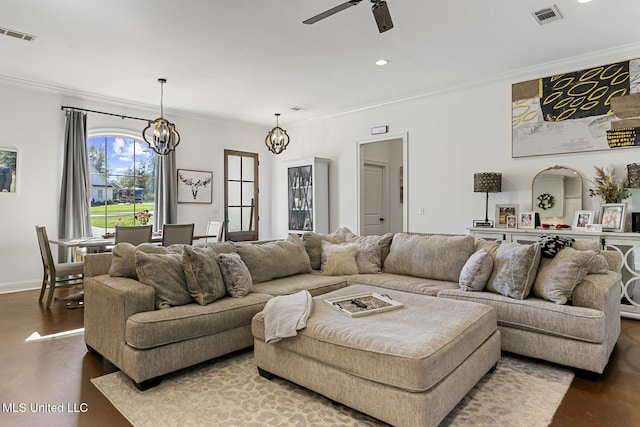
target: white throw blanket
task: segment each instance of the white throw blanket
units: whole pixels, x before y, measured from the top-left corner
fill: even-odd
[[[311,312],[312,306],[312,299],[311,295],[308,291],[304,290],[290,295],[274,297],[267,302],[262,313],[265,326],[265,341],[267,344],[277,342],[284,338],[292,337],[297,335],[297,331],[306,327],[306,322]]]

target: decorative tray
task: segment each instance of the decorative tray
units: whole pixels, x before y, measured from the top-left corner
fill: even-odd
[[[335,309],[351,317],[359,317],[376,313],[397,309],[405,305],[393,300],[387,295],[382,295],[372,292],[362,293],[326,299],[324,301]]]

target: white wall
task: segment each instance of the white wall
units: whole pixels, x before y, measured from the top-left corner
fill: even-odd
[[[50,238],[57,237],[59,195],[62,168],[64,128],[65,122],[61,104],[137,117],[154,119],[159,114],[158,110],[115,104],[95,99],[65,97],[46,90],[0,83],[0,119],[2,131],[0,135],[0,148],[18,148],[18,193],[0,195],[0,293],[41,286],[42,269],[34,226],[45,225]],[[268,130],[258,126],[185,114],[173,113],[169,110],[164,113],[176,126],[181,135],[181,142],[176,152],[177,168],[214,171],[213,204],[178,204],[178,222],[195,222],[197,234],[204,234],[208,219],[223,219],[223,152],[225,148],[259,153],[261,183],[269,183],[271,176],[271,155],[264,147],[264,136]],[[146,122],[88,113],[87,125],[89,134],[107,131],[138,137]],[[271,238],[271,195],[267,185],[261,190],[260,213],[260,238]]]

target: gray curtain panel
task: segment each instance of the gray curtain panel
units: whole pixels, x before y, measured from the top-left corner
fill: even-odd
[[[156,161],[155,202],[154,213],[154,226],[155,230],[161,230],[163,224],[177,223],[177,174],[175,158],[175,152],[171,151],[168,155],[158,155]]]
[[[60,197],[58,232],[60,238],[74,238],[92,235],[90,219],[90,182],[87,149],[86,126],[86,114],[78,111],[67,111],[66,116],[64,158]],[[65,262],[66,255],[65,251],[60,251],[59,259]]]

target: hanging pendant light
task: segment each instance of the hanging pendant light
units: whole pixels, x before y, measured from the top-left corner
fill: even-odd
[[[287,147],[290,141],[290,139],[286,131],[279,126],[278,119],[281,113],[275,113],[276,119],[276,127],[269,131],[267,135],[265,140],[265,144],[269,150],[276,155],[282,153]]]
[[[153,122],[149,121],[148,126],[144,128],[142,135],[146,143],[159,155],[166,155],[177,147],[180,141],[180,134],[175,130],[175,125],[171,123],[163,117],[163,87],[166,82],[165,78],[159,78],[158,81],[161,85],[161,101],[160,99],[161,114],[160,118],[155,119]]]

